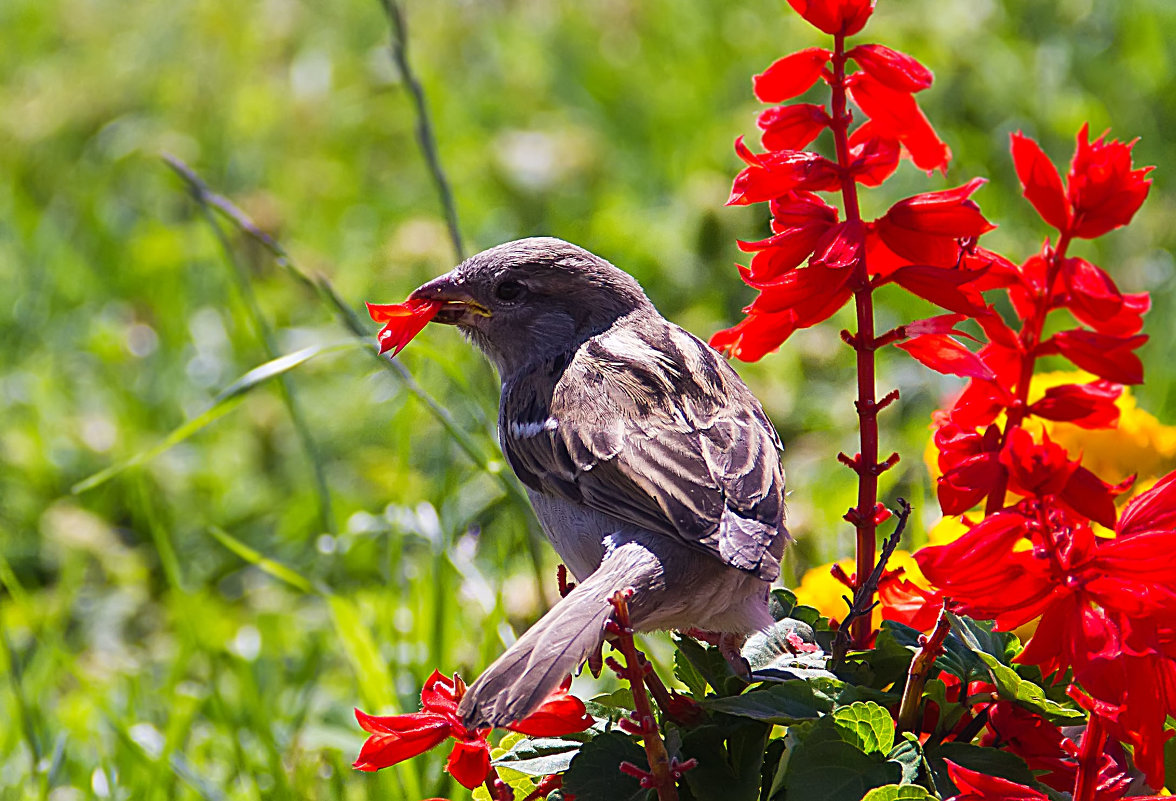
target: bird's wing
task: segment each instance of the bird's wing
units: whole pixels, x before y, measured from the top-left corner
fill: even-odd
[[[689,545],[709,552],[728,564],[772,581],[779,573],[779,557],[787,534],[783,524],[783,477],[779,460],[779,439],[758,402],[734,372],[714,351],[684,330],[652,316],[630,325],[617,326],[587,341],[574,352],[504,387],[500,437],[506,456],[519,477],[532,489],[585,505],[641,527],[678,538]]]

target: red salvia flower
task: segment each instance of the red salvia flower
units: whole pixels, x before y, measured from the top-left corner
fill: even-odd
[[[1046,222],[1068,237],[1095,238],[1128,223],[1138,210],[1150,189],[1151,181],[1146,177],[1152,168],[1133,169],[1130,152],[1134,144],[1105,139],[1105,133],[1093,142],[1089,142],[1089,126],[1085,123],[1077,136],[1077,145],[1064,190],[1060,175],[1038,144],[1019,132],[1012,135],[1012,151],[1015,167],[1026,197]]]
[[[840,177],[837,165],[821,156],[807,151],[771,151],[758,155],[751,152],[743,142],[743,137],[739,137],[735,144],[736,153],[749,165],[736,176],[727,205],[746,205],[774,199],[795,190],[828,191],[840,187]]]
[[[809,23],[828,34],[848,36],[858,33],[862,29],[874,10],[875,0],[788,0],[789,4]]]
[[[1149,336],[1141,334],[1130,336],[1116,336],[1080,329],[1072,329],[1055,333],[1039,350],[1042,355],[1052,352],[1060,353],[1080,368],[1111,382],[1122,384],[1138,384],[1143,382],[1143,366],[1139,358],[1133,351],[1146,342]]]
[[[1146,177],[1153,167],[1132,169],[1131,152],[1134,142],[1105,141],[1106,132],[1093,142],[1089,142],[1089,126],[1085,123],[1077,136],[1077,145],[1068,176],[1068,197],[1071,208],[1071,235],[1082,238],[1095,238],[1128,223],[1142,204],[1150,188],[1151,180]]]
[[[442,307],[443,302],[416,298],[397,304],[379,304],[367,303],[367,308],[372,320],[378,323],[386,323],[377,336],[381,355],[391,349],[393,358],[420,332]]]
[[[850,135],[848,140],[850,161],[849,170],[856,181],[866,186],[878,186],[896,170],[901,156],[901,146],[897,139],[884,134],[872,122],[868,121],[855,129]]]
[[[428,751],[451,737],[455,741],[445,768],[463,786],[472,789],[483,783],[491,771],[490,747],[487,738],[489,729],[472,731],[465,728],[457,714],[457,708],[467,686],[456,674],[451,681],[435,670],[421,690],[422,712],[390,716],[370,716],[356,708],[355,713],[361,727],[371,735],[364,744],[353,767],[365,771],[376,771]],[[560,736],[581,731],[592,725],[593,719],[586,714],[583,703],[567,692],[571,677],[532,714],[514,725],[510,729],[533,736]]]
[[[1070,384],[1051,387],[1046,390],[1042,398],[1029,406],[1028,414],[1042,418],[1060,422],[1067,422],[1089,429],[1115,428],[1118,423],[1120,413],[1116,401],[1122,393],[1123,386],[1103,380],[1082,384]]]
[[[898,202],[873,224],[873,229],[890,250],[914,264],[927,264],[942,267],[955,267],[960,259],[961,246],[959,240],[975,238],[995,228],[982,214],[970,196],[985,183],[984,179],[976,178],[964,185],[952,189],[920,194]]]

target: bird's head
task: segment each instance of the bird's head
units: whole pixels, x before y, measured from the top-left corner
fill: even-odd
[[[504,380],[529,364],[560,353],[609,327],[619,319],[639,310],[653,309],[637,281],[602,258],[562,240],[543,236],[508,242],[474,255],[446,274],[418,287],[410,297],[444,302],[433,321],[457,326],[488,356]]]

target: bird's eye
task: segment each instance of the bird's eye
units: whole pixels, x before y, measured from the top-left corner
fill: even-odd
[[[495,289],[495,295],[498,299],[506,301],[511,301],[519,298],[525,292],[525,286],[519,281],[509,279],[499,283]]]

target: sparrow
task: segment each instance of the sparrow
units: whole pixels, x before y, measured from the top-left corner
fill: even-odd
[[[788,537],[784,522],[784,485],[779,438],[758,400],[721,356],[702,341],[661,316],[634,278],[591,252],[556,238],[536,237],[506,243],[472,256],[448,273],[417,288],[409,297],[443,303],[433,321],[456,326],[493,364],[502,382],[497,436],[506,459],[524,487],[545,534],[578,583],[469,687],[457,710],[467,728],[501,727],[524,718],[604,641],[613,593],[631,587],[630,618],[635,631],[698,629],[718,633],[724,656],[747,671],[738,649],[749,634],[772,625],[767,596]]]

